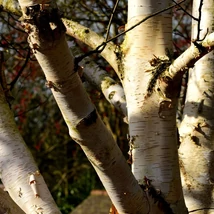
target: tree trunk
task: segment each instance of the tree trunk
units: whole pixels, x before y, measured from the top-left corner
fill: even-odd
[[[122,81],[127,101],[129,129],[130,135],[130,161],[132,165],[133,176],[111,134],[102,123],[96,110],[84,90],[78,75],[71,55],[65,40],[65,29],[61,22],[56,8],[51,8],[48,1],[19,1],[24,12],[22,19],[26,30],[29,34],[29,42],[47,78],[47,86],[50,87],[58,104],[69,129],[70,134],[80,145],[97,172],[115,206],[120,214],[127,213],[179,213],[186,214],[187,210],[184,202],[180,178],[177,149],[178,145],[175,118],[177,98],[179,90],[179,84],[174,80],[178,73],[182,74],[186,66],[193,66],[196,60],[204,54],[212,50],[213,43],[204,42],[193,45],[171,65],[171,61],[165,54],[171,50],[171,15],[169,11],[152,17],[127,33],[125,40],[121,46],[116,46],[111,43],[107,45],[102,54],[115,70]],[[180,127],[181,141],[180,151],[184,190],[189,210],[200,208],[208,208],[212,207],[213,193],[212,187],[213,179],[213,148],[212,144],[213,134],[213,120],[212,116],[213,108],[213,80],[212,75],[213,57],[211,53],[207,58],[196,65],[196,70],[191,74],[184,114],[184,119]],[[26,151],[25,145],[15,129],[11,119],[7,121],[9,108],[5,106],[4,98],[0,104],[2,130],[0,133],[2,145],[0,166],[3,170],[2,179],[7,189],[19,206],[26,205],[23,209],[28,213],[34,212],[59,213],[50,196],[42,179],[30,156],[26,152],[29,164],[15,149],[21,145],[20,150]],[[127,29],[158,10],[165,9],[172,1],[136,0],[128,0],[128,18]],[[92,31],[77,24],[64,20],[69,32],[94,48],[104,41],[100,36],[94,35]],[[202,18],[203,30],[212,25],[212,2],[207,1],[203,9]],[[42,181],[37,193],[31,190],[31,184]],[[23,165],[25,170],[16,175],[18,168]],[[42,200],[47,198],[43,194],[43,187],[48,199],[42,204]],[[25,200],[22,189],[25,193],[30,191]],[[10,156],[19,160],[8,161]],[[5,138],[5,127],[9,127],[7,133]],[[5,145],[12,147],[5,151]],[[209,36],[214,42],[213,34]],[[7,151],[9,157],[4,158]],[[142,185],[143,190],[139,187],[138,183]],[[22,180],[21,184],[14,182]],[[93,42],[94,37],[98,39]],[[24,201],[30,199],[30,202]]]
[[[78,74],[75,69],[73,57],[71,54],[65,39],[65,29],[60,19],[57,9],[49,7],[49,5],[40,5],[30,6],[30,2],[19,2],[24,11],[29,11],[23,16],[24,20],[23,24],[26,30],[29,34],[29,42],[39,63],[45,74],[47,81],[47,86],[51,89],[68,127],[70,136],[79,144],[92,164],[104,185],[111,199],[119,212],[120,213],[137,213],[142,214],[148,212],[148,203],[144,193],[139,186],[123,156],[112,135],[103,124],[94,106],[87,95],[83,87]]]
[[[174,87],[172,92],[168,91],[162,91],[164,81],[159,78],[169,66],[170,62],[166,55],[166,50],[170,51],[171,47],[171,13],[168,11],[151,18],[142,24],[128,32],[122,47],[124,58],[124,78],[123,83],[126,96],[128,112],[128,118],[130,137],[130,151],[132,159],[132,171],[139,183],[145,185],[149,181],[156,191],[160,190],[163,194],[164,198],[171,207],[174,213],[186,213],[186,208],[184,203],[181,185],[178,161],[176,125],[175,123],[176,101],[176,94],[178,90]],[[156,12],[169,6],[170,1],[148,1],[130,0],[128,6],[128,22],[125,29],[127,29],[146,17]],[[156,210],[155,205],[151,204],[151,209],[150,213],[159,213],[161,210]],[[162,202],[157,198],[158,204]]]
[[[33,213],[40,212],[54,214],[59,214],[60,212],[53,199],[46,185],[42,176],[39,172],[37,167],[19,132],[17,128],[11,111],[6,101],[2,88],[0,87],[0,151],[0,163],[1,179],[5,189],[9,194],[10,196],[19,206],[25,213]],[[12,207],[10,211],[14,210]]]
[[[214,120],[213,114],[214,108],[214,97],[213,93],[214,89],[214,80],[213,76],[214,64],[214,59],[213,52],[211,52],[198,61],[190,72],[185,105],[183,116],[183,120],[179,129],[181,145],[179,149],[181,164],[182,180],[186,203],[189,210],[201,209],[196,213],[213,213],[213,211],[208,209],[214,206],[214,194],[213,190],[214,174],[214,170],[213,166],[214,156],[213,148]],[[203,1],[201,22],[200,29],[201,30],[199,39],[203,39],[207,33],[207,29],[212,29],[209,27],[214,25],[214,12],[213,1],[207,0],[208,1]],[[193,3],[193,17],[199,17],[199,6],[202,1],[196,0]],[[196,40],[198,32],[198,22],[193,20],[192,40]]]

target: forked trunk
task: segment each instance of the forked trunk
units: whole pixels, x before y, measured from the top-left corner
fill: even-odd
[[[153,196],[159,205],[163,203],[162,196],[167,203],[165,212],[172,213],[186,213],[186,208],[184,203],[181,185],[179,169],[177,147],[177,136],[175,120],[177,88],[173,88],[164,89],[167,82],[162,76],[170,64],[170,60],[166,55],[171,49],[171,34],[172,30],[171,21],[171,12],[167,11],[151,18],[130,31],[126,35],[122,50],[124,55],[124,78],[123,83],[127,102],[130,139],[130,154],[132,158],[132,170],[138,182],[146,187],[154,188]],[[128,22],[126,26],[126,30],[144,18],[156,12],[169,6],[172,1],[150,1],[130,0],[128,7]],[[152,203],[150,206],[150,213],[161,213],[161,210]]]

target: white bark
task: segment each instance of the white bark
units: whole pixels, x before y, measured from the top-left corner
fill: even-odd
[[[120,150],[114,141],[111,133],[106,128],[100,119],[94,107],[85,92],[79,79],[78,74],[74,73],[73,69],[71,56],[67,48],[67,44],[63,38],[55,49],[50,49],[41,53],[37,52],[36,56],[46,76],[47,80],[53,83],[59,83],[60,87],[60,91],[52,91],[59,107],[68,126],[70,135],[75,141],[79,143],[85,153],[97,172],[111,199],[114,203],[120,213],[130,213],[130,210],[136,210],[136,213],[140,212],[144,208],[146,200],[143,200],[143,194],[136,181],[132,175],[128,166]],[[122,180],[125,176],[126,180]],[[133,199],[133,203],[129,202]]]
[[[206,38],[202,41],[196,41],[196,44],[192,43],[190,47],[182,54],[176,59],[174,61],[170,66],[169,69],[169,73],[170,77],[174,79],[175,77],[179,75],[183,75],[186,69],[192,68],[198,60],[208,53],[212,51],[214,47],[214,33],[212,33],[206,36]]]
[[[128,111],[128,117],[130,136],[130,143],[133,161],[132,170],[139,183],[144,183],[145,177],[152,180],[152,184],[157,189],[162,191],[166,201],[171,204],[174,213],[186,213],[186,209],[184,204],[179,172],[177,146],[175,116],[175,97],[172,97],[172,105],[163,109],[162,116],[158,115],[161,107],[161,102],[165,99],[164,94],[159,94],[154,90],[151,96],[147,97],[147,90],[148,84],[153,72],[146,72],[149,68],[149,61],[155,56],[159,57],[165,55],[165,48],[171,48],[171,16],[168,11],[167,13],[153,17],[144,23],[135,28],[127,34],[123,45],[124,63],[124,79],[123,83],[126,96]],[[170,1],[154,1],[130,0],[128,8],[128,21],[126,29],[130,27],[152,13],[165,8],[169,5]],[[151,207],[151,213],[160,213],[155,208]],[[165,118],[161,118],[164,114]]]
[[[96,33],[90,29],[78,23],[71,20],[65,19],[67,18],[62,18],[62,20],[67,30],[67,32],[66,30],[67,35],[74,37],[83,42],[93,49],[95,49],[104,42],[105,42],[104,38],[100,36]],[[117,51],[117,47],[116,46],[113,42],[108,42],[104,50],[100,53],[113,68],[120,78],[120,73],[118,67],[118,61],[117,57],[115,53]],[[17,1],[4,0],[0,0],[0,5],[2,5],[4,9],[5,10],[14,14],[19,15],[21,16],[21,12],[18,6]],[[47,1],[41,1],[43,5]],[[34,5],[36,1],[33,1]]]
[[[26,23],[26,29],[29,33],[29,39],[30,45],[35,52],[35,55],[45,74],[47,81],[47,86],[51,88],[54,96],[61,111],[65,121],[68,127],[70,136],[77,142],[78,142],[97,172],[110,197],[117,209],[119,213],[139,213],[139,214],[148,212],[148,204],[145,196],[131,172],[119,148],[115,142],[111,133],[106,128],[102,122],[94,106],[91,102],[84,89],[78,75],[74,70],[73,57],[70,52],[66,41],[62,25],[58,19],[51,25],[55,26],[52,30],[47,19],[43,17],[48,23],[42,22],[44,23],[37,22],[38,26],[33,23],[32,24]],[[48,38],[47,35],[53,35]],[[42,29],[38,28],[42,25]]]
[[[124,91],[121,85],[111,78],[107,73],[107,72],[102,69],[92,61],[88,61],[87,59],[81,63],[79,64],[83,66],[84,77],[85,76],[87,80],[101,90],[107,100],[117,109],[125,116],[127,116],[127,110],[125,96]]]
[[[127,115],[127,110],[125,96],[124,90],[120,84],[110,77],[110,75],[97,64],[89,57],[85,57],[79,64],[82,68],[82,70],[83,74],[87,81],[89,82],[98,89],[102,92],[108,102],[111,104],[118,110],[126,117]],[[71,50],[72,48],[72,53],[76,56],[80,55],[81,52],[79,48],[72,45],[70,45]]]
[[[5,100],[4,94],[2,89],[0,88],[0,151],[0,173],[1,179],[6,191],[8,192],[10,196],[18,205],[26,213],[44,213],[59,214],[60,212],[54,202],[46,185],[42,176],[38,171],[38,169],[21,136],[17,128],[11,111],[10,110],[8,105]],[[30,175],[32,175],[35,174],[35,181],[32,180],[30,184]],[[34,185],[37,188],[36,193],[32,188]]]
[[[105,41],[103,37],[100,36],[90,29],[79,24],[71,20],[63,19],[62,19],[65,26],[67,30],[66,33],[71,36],[83,42],[93,49],[95,49]],[[101,53],[102,57],[111,65],[117,74],[120,79],[120,74],[119,72],[117,58],[116,53],[117,49],[116,45],[113,44],[115,43],[109,42]]]
[[[189,210],[202,209],[196,213],[213,213],[213,210],[209,210],[208,208],[214,207],[214,194],[213,189],[214,175],[213,162],[214,158],[213,149],[214,149],[213,144],[214,141],[213,136],[214,132],[213,130],[214,122],[213,113],[214,109],[213,104],[214,77],[213,73],[214,67],[214,58],[213,51],[199,60],[195,65],[194,69],[190,72],[184,112],[184,117],[179,130],[181,141],[181,145],[179,150],[181,162],[181,168],[185,198],[186,203]],[[214,12],[213,1],[208,0],[203,2],[201,25],[200,27],[201,31],[200,33],[201,39],[205,36],[207,31],[214,23]],[[199,0],[193,2],[193,16],[198,17]],[[197,35],[197,23],[193,21],[192,39],[196,39]],[[206,211],[202,210],[207,207]],[[205,40],[202,44],[206,44]]]
[[[154,74],[148,71],[152,67],[149,62],[155,56],[161,58],[165,53],[165,48],[171,49],[171,14],[165,13],[148,20],[128,33],[122,47],[122,58],[117,58],[113,51],[120,49],[111,44],[104,49],[105,57],[117,72],[123,83],[127,97],[128,117],[130,124],[130,144],[133,161],[132,170],[139,183],[145,183],[144,175],[151,180],[151,184],[162,191],[164,197],[171,206],[174,213],[186,213],[186,210],[181,189],[178,162],[175,116],[176,90],[162,92],[157,90],[162,85],[160,81],[155,82],[153,91],[148,97],[148,84]],[[36,56],[44,71],[47,79],[47,85],[51,88],[65,120],[68,126],[70,135],[80,144],[103,182],[112,200],[120,213],[149,213],[162,213],[156,206],[148,206],[143,194],[129,170],[121,153],[114,141],[111,134],[107,131],[90,101],[83,89],[78,76],[73,70],[73,58],[70,54],[63,36],[53,41],[39,39],[35,39],[37,35],[34,26],[30,38],[31,45],[35,52]],[[129,5],[127,29],[150,14],[168,6],[169,1],[156,1],[130,0]],[[103,40],[88,29],[81,26],[74,29],[77,25],[72,23],[69,27],[73,27],[71,34],[94,48],[101,44]],[[172,64],[168,74],[173,79],[188,63],[195,62],[202,53],[192,46],[187,50],[192,53],[191,57],[187,57],[186,53]],[[181,133],[186,137],[186,131],[190,131],[194,139],[196,135],[195,131],[202,130],[209,133],[205,136],[211,136],[212,118],[204,123],[193,119],[187,115],[185,119],[195,123],[194,129],[181,129]],[[193,165],[194,169],[198,166],[204,165],[207,170],[212,168],[206,163],[207,159],[212,159],[213,154],[208,152],[204,154],[196,153],[204,159],[197,165]],[[209,95],[204,88],[205,94],[199,96],[202,106],[206,104],[212,110],[212,102],[202,96]],[[187,148],[199,148],[192,144],[181,144],[181,150],[186,152]],[[191,163],[183,157],[183,162],[191,172]],[[210,35],[211,43],[202,42],[201,44],[206,46],[213,45],[213,35]],[[25,1],[24,5],[36,4],[36,1]],[[189,187],[191,179],[187,177],[185,187]],[[205,179],[200,175],[195,177],[203,183]],[[200,79],[207,81],[208,77],[199,75]],[[205,175],[209,175],[212,183],[212,174],[205,171]],[[194,117],[196,112],[191,112],[187,109]],[[205,146],[212,148],[212,143]],[[209,76],[208,86],[211,81]],[[201,103],[196,106],[201,108]],[[89,33],[89,41],[86,39]],[[208,206],[212,203],[208,200]],[[191,142],[188,137],[186,141]],[[209,191],[210,196],[213,191]]]

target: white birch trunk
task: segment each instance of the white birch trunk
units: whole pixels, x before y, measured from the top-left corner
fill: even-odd
[[[70,136],[80,145],[95,169],[119,213],[137,213],[142,214],[148,212],[148,202],[142,190],[139,186],[124,158],[119,148],[115,142],[112,135],[103,124],[94,106],[91,102],[84,89],[78,75],[74,70],[73,58],[66,42],[62,23],[57,18],[56,10],[49,9],[42,12],[29,14],[35,17],[36,23],[25,20],[25,28],[29,33],[29,39],[30,45],[35,52],[35,55],[45,74],[47,81],[47,86],[51,88],[54,96],[61,111],[65,121],[68,127]],[[48,17],[56,19],[50,25]],[[28,5],[32,2],[28,1],[25,5]],[[33,7],[31,11],[38,9]],[[23,9],[22,1],[20,1],[21,6]],[[43,22],[40,24],[40,17]],[[31,17],[25,17],[29,19]]]
[[[35,55],[43,70],[49,83],[54,85],[52,91],[59,107],[68,126],[70,135],[75,141],[79,143],[86,155],[98,174],[110,197],[120,213],[130,213],[133,209],[136,213],[141,212],[147,202],[145,198],[143,204],[143,193],[132,175],[128,166],[120,150],[115,142],[111,133],[106,128],[100,119],[93,105],[84,91],[82,84],[77,73],[74,73],[72,65],[73,61],[64,37],[62,37],[58,44],[54,48],[43,51],[37,51]],[[126,180],[122,180],[125,176]],[[133,203],[129,202],[133,199]]]
[[[166,55],[166,48],[171,49],[171,15],[169,11],[160,15],[153,17],[127,33],[123,46],[124,62],[124,79],[123,83],[126,96],[128,111],[128,117],[130,136],[130,144],[132,156],[132,170],[139,183],[145,184],[145,177],[151,180],[151,184],[157,189],[161,190],[165,199],[171,206],[174,213],[186,213],[186,209],[184,204],[179,171],[177,148],[177,142],[175,116],[176,101],[175,96],[171,96],[172,104],[161,109],[161,104],[168,102],[165,95],[154,90],[150,96],[148,96],[148,84],[152,76],[152,72],[145,72],[149,69],[149,61],[155,56],[160,57]],[[125,29],[127,29],[144,18],[151,14],[169,6],[170,1],[154,1],[130,0],[128,7],[128,22]],[[160,213],[153,206],[150,213]]]
[[[203,209],[196,213],[213,213],[213,210],[209,210],[209,208],[214,207],[214,193],[213,189],[214,175],[214,167],[213,163],[214,159],[213,147],[214,140],[213,136],[214,132],[213,128],[214,124],[213,111],[214,113],[214,104],[213,102],[214,98],[213,94],[214,88],[214,77],[213,73],[214,67],[214,59],[213,52],[211,52],[198,61],[190,72],[184,112],[184,117],[179,129],[181,145],[179,149],[181,164],[182,180],[184,189],[185,199],[189,211],[197,209]],[[200,39],[203,39],[206,34],[208,29],[210,30],[214,23],[214,6],[212,0],[203,1],[202,11]],[[198,10],[200,2],[199,0],[195,0],[193,3],[193,16],[198,17]],[[193,21],[192,39],[196,39],[198,30],[197,22]],[[202,208],[208,208],[205,210]]]
[[[16,126],[11,110],[6,102],[2,88],[0,88],[0,152],[0,177],[4,186],[6,191],[8,192],[10,196],[18,205],[24,212],[29,214],[38,212],[38,213],[61,214],[53,199],[47,187],[41,174],[40,174],[36,165],[21,136]]]
[[[164,13],[148,20],[128,33],[122,47],[122,59],[118,59],[114,54],[115,46],[108,47],[105,56],[117,72],[123,83],[127,97],[128,115],[130,126],[130,143],[133,162],[132,169],[138,182],[145,185],[146,177],[156,189],[160,189],[165,199],[171,206],[174,213],[187,213],[182,194],[178,164],[176,126],[175,122],[176,98],[177,88],[169,88],[163,91],[166,87],[161,80],[153,81],[154,87],[148,95],[148,85],[155,73],[147,71],[152,68],[148,60],[155,59],[154,55],[160,59],[165,53],[165,48],[171,49],[171,14]],[[154,206],[148,206],[147,201],[128,168],[119,149],[115,143],[111,134],[107,131],[82,87],[79,77],[73,70],[73,58],[70,54],[63,35],[58,34],[57,30],[59,22],[55,26],[52,23],[52,33],[48,27],[46,32],[58,39],[38,37],[38,31],[28,23],[26,27],[30,34],[30,43],[45,73],[47,80],[47,85],[51,88],[69,129],[70,134],[81,146],[103,182],[113,202],[120,213],[163,213],[160,209]],[[189,116],[189,112],[194,116],[199,113],[189,111],[187,106],[187,115],[184,121],[190,120],[195,125],[193,129],[189,129],[189,124],[182,126],[181,131],[187,143],[182,143],[180,151],[185,151],[190,156],[186,149],[196,146],[188,142],[202,142],[202,136],[198,137],[196,132],[202,130],[206,137],[213,136],[209,126],[213,128],[212,118],[198,121]],[[154,12],[168,6],[168,1],[158,1],[129,0],[129,7],[127,28]],[[198,152],[196,157],[201,156],[205,161],[200,159],[200,164],[190,165],[194,163],[182,157],[183,165],[183,173],[187,169],[191,173],[191,167],[203,166],[207,169],[198,175],[197,181],[205,182],[205,176],[209,175],[209,182],[213,182],[212,166],[206,162],[213,159],[211,138],[208,143],[201,144],[212,149],[204,153]],[[202,110],[205,118],[212,110],[212,102],[202,96],[213,97],[206,90],[206,86],[203,94],[199,96],[200,104],[196,103],[199,110],[206,104],[208,111]],[[40,7],[46,7],[45,2],[26,1],[21,2],[22,7],[33,5],[41,3]],[[80,31],[76,30],[78,36],[87,39],[88,29],[83,27]],[[211,85],[210,73],[202,77],[209,86]],[[190,187],[188,182],[193,180],[187,175],[184,180],[184,187]],[[170,67],[172,76],[175,68],[180,67],[175,63]],[[187,197],[192,198],[192,192],[185,190]],[[96,42],[91,42],[91,46],[96,47]],[[190,199],[195,205],[195,201],[201,205],[199,201]],[[189,135],[184,131],[188,126]],[[212,199],[212,189],[208,192]],[[207,190],[208,186],[201,190]],[[207,205],[211,205],[210,199]],[[40,208],[37,204],[34,208]],[[210,81],[206,80],[207,75]],[[210,169],[209,173],[205,171]],[[184,61],[188,59],[184,57]]]

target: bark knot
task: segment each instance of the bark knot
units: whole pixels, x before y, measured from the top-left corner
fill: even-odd
[[[38,49],[44,45],[44,47],[51,46],[65,33],[66,29],[64,25],[61,20],[61,14],[58,9],[59,8],[53,8],[51,5],[47,4],[36,4],[38,5],[29,6],[24,8],[23,11],[23,15],[21,19],[22,23],[23,26],[25,30],[29,35],[29,42],[31,43],[31,47],[33,50]]]
[[[143,190],[145,192],[150,196],[151,196],[154,201],[154,202],[159,208],[161,210],[166,214],[174,214],[171,208],[169,203],[165,200],[161,191],[162,190],[157,189],[156,190],[152,184],[151,185],[152,181],[153,180],[151,180],[145,176],[144,179],[144,184],[140,185],[140,186]]]

